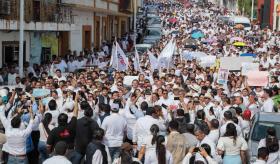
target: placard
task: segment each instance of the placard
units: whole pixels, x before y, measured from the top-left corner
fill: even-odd
[[[220,67],[218,74],[217,82],[218,84],[222,84],[222,85],[227,83],[228,79],[229,71],[228,69],[221,69]]]
[[[50,95],[50,90],[48,89],[33,89],[32,95],[35,97],[44,97],[48,95]]]
[[[132,81],[134,80],[138,80],[138,76],[125,76],[123,81],[124,85],[132,86],[130,85],[132,85]]]
[[[241,72],[242,75],[246,76],[249,71],[259,71],[259,63],[252,63],[244,62],[246,63],[242,63],[242,67]]]
[[[248,86],[267,86],[268,84],[268,80],[269,72],[265,71],[249,71],[247,74],[247,82]]]
[[[253,57],[221,57],[221,63],[220,68],[224,69],[228,69],[230,71],[240,71],[242,66],[242,63],[252,63],[253,61]]]

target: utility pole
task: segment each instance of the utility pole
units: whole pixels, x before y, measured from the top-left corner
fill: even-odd
[[[20,22],[19,37],[19,62],[18,60],[19,68],[19,74],[22,79],[23,76],[23,57],[24,53],[23,50],[24,40],[23,42],[24,38],[24,0],[20,0]]]
[[[137,24],[137,19],[136,21],[137,17],[137,0],[134,0],[134,44],[136,45],[137,30],[137,26],[136,28]]]
[[[251,9],[251,23],[253,21],[254,15],[254,0],[250,0],[252,1],[252,2],[251,6],[252,4]]]

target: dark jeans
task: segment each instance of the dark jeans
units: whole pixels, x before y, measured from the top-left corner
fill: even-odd
[[[120,154],[120,147],[109,147],[109,149],[108,147],[109,151],[112,161],[114,161],[114,159],[119,158]]]
[[[34,148],[31,152],[27,153],[27,156],[29,164],[38,164],[39,162],[39,158],[38,145],[40,136],[40,132],[38,131],[32,131],[31,135]]]
[[[82,158],[83,160],[84,155],[83,155],[80,153],[76,151],[73,151],[73,152],[69,154],[68,158],[72,163],[73,164],[81,164]]]
[[[26,156],[24,157],[18,157],[9,155],[8,162],[7,164],[28,164],[28,162]]]
[[[47,152],[46,142],[40,141],[39,140],[38,149],[40,155],[39,156],[39,160],[40,162],[38,163],[43,163],[43,161],[45,161],[49,156]]]

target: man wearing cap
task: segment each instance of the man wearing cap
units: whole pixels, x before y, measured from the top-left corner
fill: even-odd
[[[112,103],[114,104],[111,104],[111,111],[112,111],[111,115],[106,117],[102,123],[101,128],[105,131],[105,135],[104,140],[103,139],[105,145],[108,146],[110,154],[112,158],[112,160],[119,157],[120,152],[120,148],[126,135],[127,129],[127,122],[124,117],[119,114],[119,106],[120,105]]]

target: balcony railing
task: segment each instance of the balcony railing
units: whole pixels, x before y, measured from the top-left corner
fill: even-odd
[[[45,22],[62,23],[66,23],[73,24],[74,22],[74,16],[72,11],[72,7],[68,6],[67,5],[62,3],[61,4],[59,0],[25,0],[25,20],[27,23],[32,22]],[[20,0],[0,0],[0,19],[11,20],[19,20],[19,6]]]

